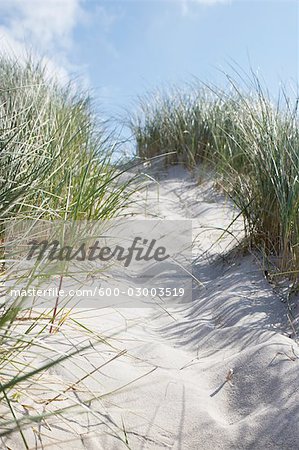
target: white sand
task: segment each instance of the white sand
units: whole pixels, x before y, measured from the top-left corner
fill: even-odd
[[[217,241],[236,213],[212,187],[211,183],[207,182],[198,187],[187,172],[177,167],[160,177],[159,183],[149,182],[146,191],[139,195],[139,215],[149,217],[153,214],[163,218],[191,218],[194,222],[194,256],[199,258],[194,272],[205,286],[195,289],[192,305],[163,309],[157,305],[147,308],[121,308],[76,313],[83,323],[107,338],[113,347],[104,344],[53,369],[40,382],[43,387],[43,398],[50,398],[64,386],[68,386],[79,377],[112,358],[124,348],[128,352],[84,380],[85,392],[81,388],[69,394],[70,401],[54,402],[45,409],[64,407],[71,402],[88,399],[88,389],[104,397],[80,407],[78,417],[73,411],[36,425],[25,433],[31,448],[116,450],[127,447],[133,449],[265,449],[294,450],[299,447],[299,382],[298,378],[299,350],[296,342],[288,337],[287,309],[264,278],[258,263],[253,256],[218,256],[237,243],[228,233],[221,241]],[[52,337],[53,341],[64,341],[64,349],[87,338],[75,331],[71,333],[65,324],[64,333],[70,338],[71,344],[60,333]],[[17,432],[2,444],[1,448],[21,449],[25,448]],[[234,233],[239,239],[242,234],[242,223],[238,219],[234,225]],[[32,401],[32,406],[41,412],[45,405]],[[230,381],[226,377],[232,368],[234,372]]]

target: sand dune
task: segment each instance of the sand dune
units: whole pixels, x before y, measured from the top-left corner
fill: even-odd
[[[77,400],[81,402],[88,398],[88,390],[98,393],[99,399],[80,407],[78,416],[71,411],[58,418],[53,418],[25,432],[32,448],[117,450],[123,448],[140,449],[265,449],[296,450],[299,440],[299,382],[298,378],[299,350],[295,340],[291,339],[286,307],[263,276],[258,259],[253,255],[241,256],[233,250],[242,236],[242,220],[236,220],[230,234],[223,232],[238,213],[212,186],[208,180],[199,187],[189,173],[178,166],[156,176],[157,181],[148,181],[146,188],[136,196],[137,204],[134,211],[140,217],[157,217],[171,219],[193,219],[193,272],[202,284],[194,285],[192,302],[171,307],[154,304],[149,308],[111,308],[95,311],[76,312],[82,323],[108,339],[112,346],[102,345],[95,349],[91,349],[51,371],[43,381],[43,398],[49,397],[49,390],[61,390],[89,371],[103,364],[125,349],[126,353],[96,371],[82,382],[86,390],[69,391],[70,400],[61,402],[61,408]],[[66,325],[63,333],[71,342],[59,333],[51,339],[63,348],[85,339],[84,335]],[[14,450],[24,447],[18,433],[4,442],[6,446]]]

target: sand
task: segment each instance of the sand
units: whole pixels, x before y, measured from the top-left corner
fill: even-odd
[[[111,346],[103,343],[52,369],[39,380],[39,393],[21,400],[15,409],[22,411],[21,403],[29,403],[38,411],[62,408],[76,402],[81,405],[59,417],[51,417],[24,432],[30,448],[116,450],[124,448],[140,449],[265,449],[296,450],[299,442],[299,382],[298,377],[299,351],[287,318],[287,308],[264,276],[259,258],[252,254],[242,255],[234,249],[243,236],[242,220],[237,218],[232,228],[233,235],[223,232],[238,213],[226,199],[214,189],[212,181],[207,180],[200,185],[183,168],[175,167],[156,175],[156,181],[148,180],[146,188],[136,196],[138,203],[134,210],[138,217],[157,217],[171,219],[193,219],[193,240],[194,273],[201,283],[194,290],[192,303],[174,306],[154,304],[147,308],[107,308],[96,311],[75,311],[76,318],[108,341]],[[67,322],[61,332],[51,336],[51,343],[62,351],[91,338]],[[47,405],[46,400],[53,397],[92,369],[94,373],[66,393],[68,400],[59,399]],[[17,450],[25,447],[17,431],[13,436],[5,439],[0,447]],[[92,391],[98,398],[89,403]],[[44,403],[36,401],[37,396],[44,398]],[[100,366],[114,358],[111,362],[96,370]]]

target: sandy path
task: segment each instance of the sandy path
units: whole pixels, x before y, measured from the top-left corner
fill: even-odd
[[[194,273],[205,286],[194,289],[192,304],[163,309],[157,305],[147,308],[110,308],[96,312],[81,313],[80,320],[103,336],[109,337],[114,348],[101,347],[76,358],[77,367],[71,361],[52,371],[53,380],[71,380],[112,358],[121,350],[126,349],[127,353],[95,373],[85,381],[86,387],[102,395],[114,391],[91,405],[86,405],[86,411],[77,418],[68,416],[63,420],[53,421],[50,428],[43,427],[41,439],[34,442],[28,433],[33,449],[46,444],[55,449],[126,449],[125,441],[131,449],[268,449],[293,450],[298,449],[299,435],[298,421],[299,417],[298,346],[286,334],[286,309],[267,283],[253,257],[219,256],[236,242],[227,233],[218,243],[217,240],[236,214],[220,195],[213,191],[211,183],[206,182],[199,188],[187,172],[179,168],[173,168],[156,182],[150,182],[147,188],[139,197],[138,214],[142,217],[156,216],[169,219],[189,218],[193,220],[194,257],[198,261],[194,265]],[[237,221],[234,227],[235,235],[241,237],[241,222]],[[10,448],[23,448],[17,436]],[[233,369],[233,376],[226,378]],[[111,435],[106,433],[110,427]]]

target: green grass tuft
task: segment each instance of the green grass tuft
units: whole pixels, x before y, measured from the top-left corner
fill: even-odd
[[[299,280],[299,152],[298,101],[287,96],[286,92],[283,88],[276,102],[271,101],[266,89],[262,86],[258,78],[254,76],[246,80],[246,90],[242,79],[238,82],[228,76],[229,85],[227,91],[197,83],[184,89],[175,87],[164,92],[160,91],[139,100],[137,114],[130,119],[130,127],[135,138],[138,157],[145,159],[173,151],[174,155],[165,156],[165,165],[181,163],[190,168],[202,163],[214,169],[218,175],[223,188],[230,196],[243,214],[248,242],[256,246],[277,259],[279,268],[283,272],[288,272],[291,278]]]

